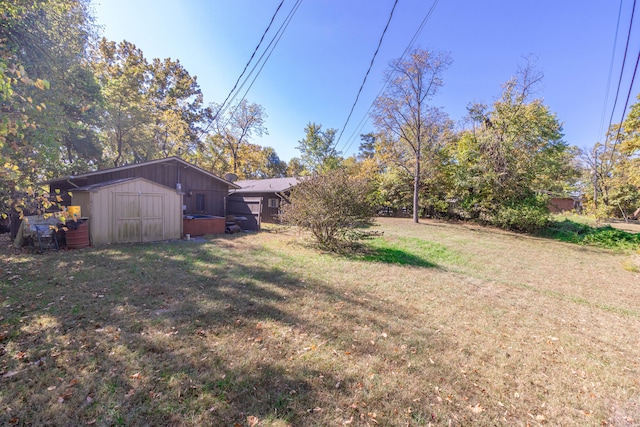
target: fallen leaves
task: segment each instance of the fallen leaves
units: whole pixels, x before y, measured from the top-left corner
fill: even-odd
[[[477,404],[473,406],[469,406],[468,408],[471,412],[475,414],[479,414],[486,410],[478,403]]]

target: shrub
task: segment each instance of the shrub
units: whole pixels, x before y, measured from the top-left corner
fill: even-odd
[[[375,234],[363,228],[373,223],[374,215],[374,209],[369,199],[370,187],[367,181],[361,178],[351,177],[343,169],[337,169],[322,175],[317,175],[298,184],[292,190],[289,204],[283,206],[281,217],[284,223],[301,227],[310,231],[320,247],[334,251],[346,248],[363,239]]]
[[[541,236],[551,238],[562,241],[572,243],[582,244],[620,251],[638,249],[640,246],[640,234],[631,233],[608,226],[598,227],[593,227],[566,219],[563,221],[556,221],[551,223],[544,229],[540,233]]]
[[[498,207],[495,213],[490,217],[489,221],[491,224],[508,230],[531,233],[541,229],[547,225],[549,221],[549,211],[546,205],[546,201],[544,197],[531,196],[531,197],[521,200],[510,202]]]

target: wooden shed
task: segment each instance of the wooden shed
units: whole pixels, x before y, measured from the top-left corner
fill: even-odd
[[[159,184],[143,178],[124,178],[75,188],[72,193],[72,204],[80,206],[82,217],[88,217],[90,238],[93,244],[144,242],[177,239],[182,237],[182,194],[174,189]]]
[[[67,206],[71,204],[67,192],[75,192],[77,188],[127,178],[144,178],[153,182],[176,190],[182,194],[181,199],[183,207],[183,213],[188,215],[197,214],[220,216],[224,217],[226,213],[226,203],[229,190],[241,188],[240,187],[177,157],[170,157],[134,164],[121,166],[116,168],[104,169],[72,176],[66,176],[53,179],[44,183],[50,185],[50,193],[59,195],[62,199],[62,205]]]

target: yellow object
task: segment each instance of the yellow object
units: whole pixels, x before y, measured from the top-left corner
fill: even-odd
[[[72,219],[81,217],[81,207],[79,206],[69,206],[68,209],[68,217]]]

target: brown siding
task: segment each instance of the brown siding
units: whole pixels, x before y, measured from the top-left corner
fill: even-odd
[[[247,193],[243,192],[230,196],[239,198],[246,197],[258,197],[262,198],[261,221],[271,223],[279,223],[278,215],[280,210],[279,208],[270,208],[268,205],[268,199],[276,199],[280,200],[280,203],[283,203],[280,197],[275,193]]]
[[[179,183],[183,193],[182,204],[186,206],[185,214],[198,213],[220,216],[226,216],[226,199],[229,189],[227,184],[211,177],[183,164],[171,160],[164,163],[157,163],[122,169],[117,169],[107,172],[90,176],[72,181],[77,187],[95,184],[118,179],[129,178],[144,178],[173,189],[177,188],[175,184]],[[70,197],[63,196],[69,191],[73,191],[74,186],[66,181],[52,186],[51,191],[54,192],[57,187],[64,198],[63,205],[70,205]],[[203,194],[205,201],[204,210],[196,210],[196,194]]]
[[[557,197],[552,197],[549,201],[547,206],[551,213],[560,213],[575,210],[575,202],[573,198]]]

